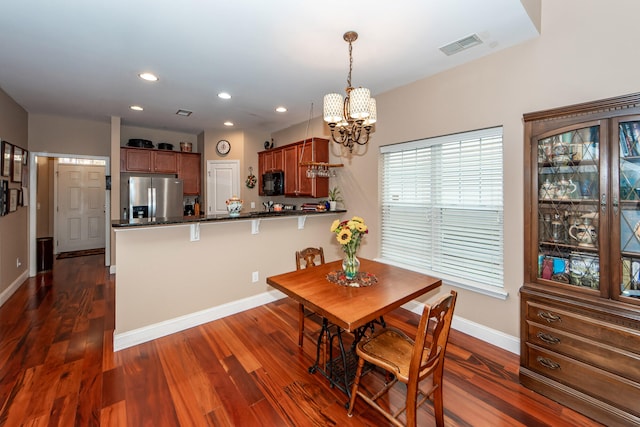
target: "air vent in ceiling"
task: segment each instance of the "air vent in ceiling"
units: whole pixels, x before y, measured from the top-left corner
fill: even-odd
[[[451,43],[440,48],[440,50],[448,56],[450,56],[464,50],[482,43],[482,40],[475,34],[473,34],[464,38]]]
[[[176,112],[177,115],[182,116],[188,117],[189,116],[193,113],[192,112],[187,110],[181,109]]]

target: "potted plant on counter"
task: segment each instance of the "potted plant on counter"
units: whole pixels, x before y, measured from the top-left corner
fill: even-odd
[[[329,202],[329,207],[330,211],[335,211],[337,207],[337,203],[339,202],[343,202],[343,200],[341,196],[341,193],[338,187],[333,187],[333,188],[329,190],[328,196]]]

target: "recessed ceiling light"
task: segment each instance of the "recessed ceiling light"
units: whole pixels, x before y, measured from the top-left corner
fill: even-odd
[[[154,82],[159,80],[159,78],[155,75],[151,73],[147,72],[144,72],[137,75],[141,78],[141,79]]]
[[[282,113],[287,111],[287,108],[282,106],[280,106],[275,109],[276,112]]]
[[[179,109],[176,113],[177,115],[182,116],[188,117],[189,116],[193,113],[192,112],[187,110],[181,109]]]
[[[234,123],[230,121],[227,121],[223,123],[225,124],[223,125],[228,126],[234,126]]]
[[[231,99],[231,95],[230,94],[225,92],[222,92],[218,94],[218,97],[222,99]]]
[[[143,107],[137,105],[133,105],[129,107],[131,110],[138,111],[143,111]]]

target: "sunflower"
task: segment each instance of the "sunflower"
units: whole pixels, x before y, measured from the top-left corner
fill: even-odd
[[[347,244],[351,241],[352,233],[348,228],[345,228],[341,230],[341,231],[336,237],[339,243],[343,245]]]

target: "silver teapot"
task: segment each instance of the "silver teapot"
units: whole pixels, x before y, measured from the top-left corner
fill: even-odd
[[[583,218],[581,223],[577,222],[569,228],[569,236],[578,242],[578,246],[587,247],[594,247],[597,239],[597,234],[596,229],[594,225],[592,225],[592,220],[589,218]]]
[[[556,199],[569,199],[573,193],[577,190],[577,185],[570,179],[567,180],[566,178],[562,177],[557,185],[556,194]]]

